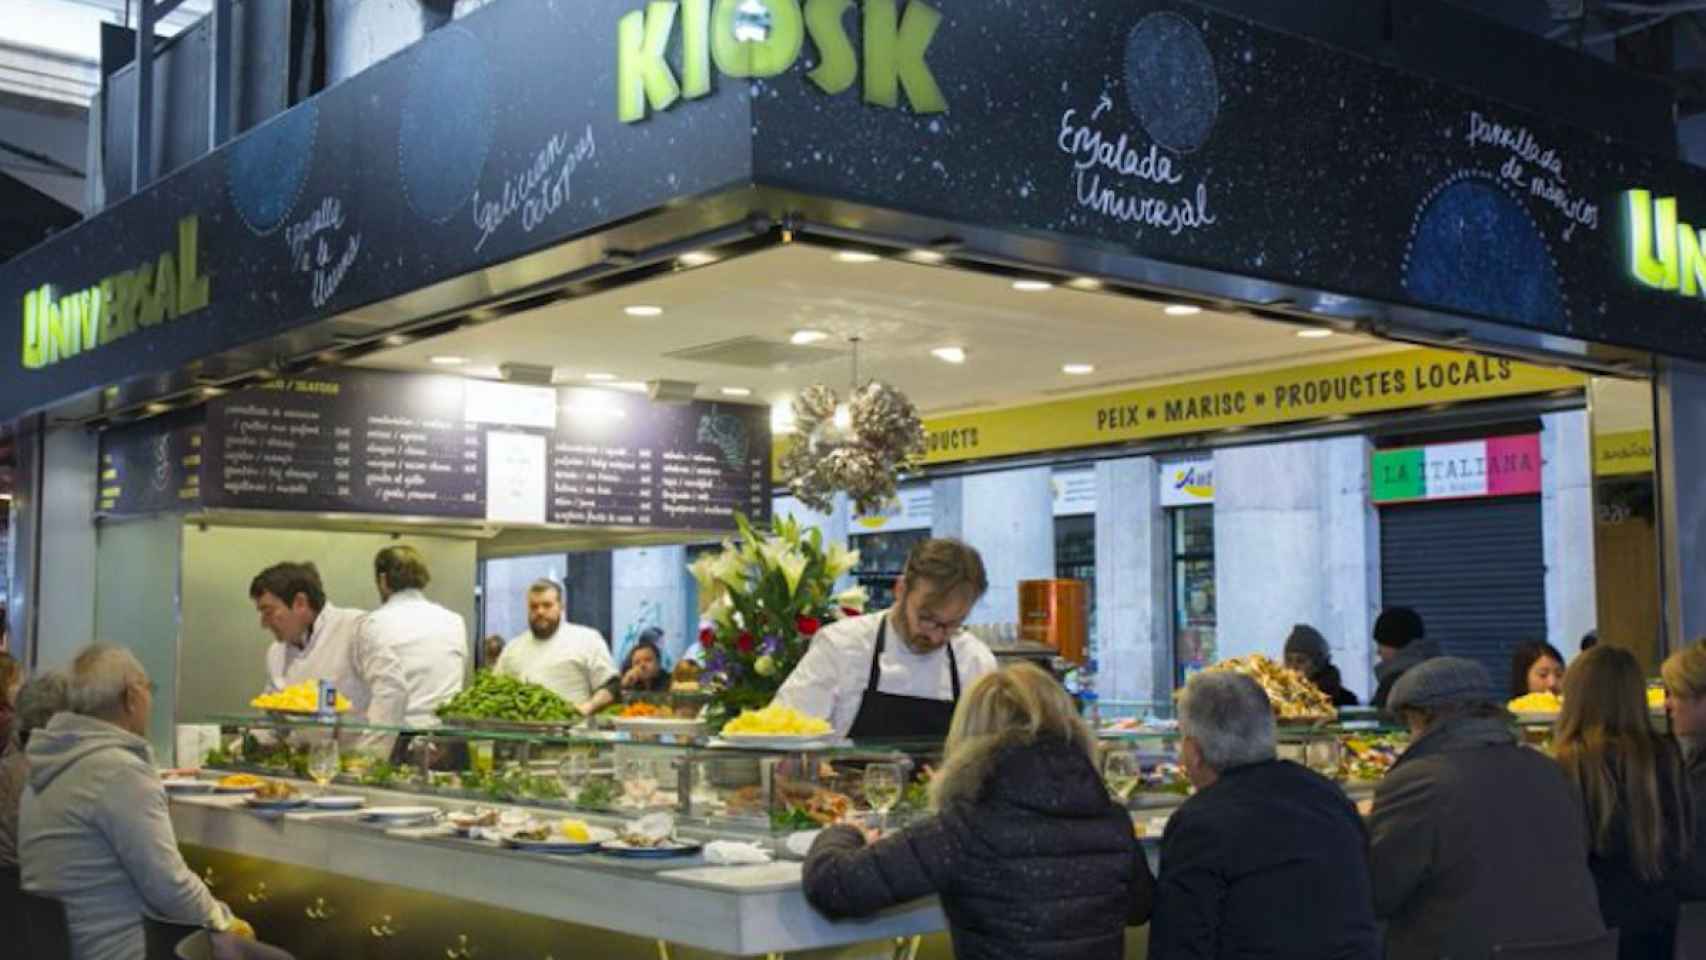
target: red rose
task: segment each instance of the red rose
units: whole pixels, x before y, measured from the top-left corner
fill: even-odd
[[[711,628],[705,627],[700,632],[699,639],[702,647],[708,650],[714,645],[715,639],[715,634]]]
[[[815,618],[804,616],[797,617],[796,626],[800,634],[806,637],[812,637],[821,629],[821,622]]]
[[[862,612],[856,609],[849,607],[843,607],[841,610],[842,615],[847,618],[851,618],[861,616]]]
[[[755,638],[749,633],[743,632],[739,637],[737,643],[738,649],[743,653],[751,653],[755,646]]]

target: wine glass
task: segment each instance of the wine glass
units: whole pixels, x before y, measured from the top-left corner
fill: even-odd
[[[1103,775],[1111,794],[1122,804],[1126,803],[1131,793],[1136,787],[1141,775],[1141,771],[1138,757],[1135,753],[1127,751],[1116,751],[1108,754],[1104,762]]]
[[[878,833],[886,832],[887,813],[899,802],[902,786],[902,771],[900,765],[892,763],[876,763],[865,766],[863,781],[863,792],[868,805],[879,814]]]
[[[620,774],[626,799],[634,806],[643,808],[648,805],[658,786],[658,781],[650,759],[641,757],[627,757],[620,763]]]
[[[328,737],[322,740],[317,740],[309,746],[308,772],[320,789],[320,795],[324,796],[327,787],[337,775],[340,769],[339,746],[336,737]]]
[[[591,772],[591,757],[585,753],[571,752],[564,757],[557,767],[556,776],[567,797],[572,801],[579,793]]]

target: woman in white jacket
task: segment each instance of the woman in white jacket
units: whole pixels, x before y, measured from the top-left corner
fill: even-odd
[[[71,712],[57,714],[28,744],[29,778],[18,821],[22,889],[64,903],[74,960],[139,960],[145,953],[144,915],[177,925],[215,930],[215,954],[242,956],[284,956],[270,947],[251,953],[253,930],[212,895],[179,854],[164,792],[145,735],[152,703],[151,684],[136,657],[120,647],[92,646],[81,653],[67,672]]]

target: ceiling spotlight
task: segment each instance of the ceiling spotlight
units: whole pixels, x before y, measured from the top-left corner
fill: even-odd
[[[146,405],[144,409],[146,413],[153,414],[161,414],[168,411],[172,408],[167,404],[159,402],[154,402]]]
[[[1053,284],[1045,281],[1037,280],[1019,280],[1012,283],[1012,288],[1017,291],[1024,292],[1043,292],[1053,289]]]
[[[797,346],[804,346],[827,340],[830,335],[825,332],[807,329],[794,332],[790,338],[790,343]]]
[[[625,314],[632,317],[647,318],[661,316],[664,312],[662,307],[651,305],[632,305],[624,309]]]
[[[832,423],[838,430],[845,431],[852,427],[853,421],[850,405],[842,403],[835,407],[832,417]]]
[[[911,259],[921,263],[930,264],[939,264],[944,263],[947,259],[946,255],[936,251],[920,249],[912,251],[909,255]]]
[[[722,395],[734,397],[745,397],[750,396],[752,392],[750,389],[741,387],[725,387],[720,390]]]
[[[1088,375],[1094,373],[1096,369],[1094,365],[1081,363],[1069,363],[1062,366],[1062,372],[1068,375],[1079,376]]]
[[[716,254],[705,251],[694,251],[682,255],[677,260],[683,267],[697,267],[716,262],[718,258]]]
[[[441,355],[430,357],[430,363],[443,366],[454,366],[463,365],[469,362],[468,358],[460,356]]]
[[[618,379],[616,375],[608,373],[598,372],[593,372],[585,375],[586,380],[594,382],[611,382]]]
[[[951,364],[962,364],[966,361],[967,355],[965,349],[958,347],[944,347],[931,350],[932,355],[944,362]]]
[[[1305,339],[1323,339],[1328,338],[1334,335],[1334,331],[1326,328],[1306,328],[1296,332],[1296,336]]]
[[[629,392],[642,393],[647,393],[649,389],[647,383],[636,381],[623,381],[610,384],[612,388]]]
[[[1191,316],[1201,313],[1201,308],[1197,306],[1188,304],[1172,304],[1164,307],[1164,314],[1171,316]]]
[[[411,337],[404,335],[397,334],[384,337],[382,341],[385,346],[398,347],[406,345],[412,341]]]
[[[835,253],[835,259],[839,262],[850,264],[863,264],[876,262],[881,259],[878,255],[865,251],[847,250]]]

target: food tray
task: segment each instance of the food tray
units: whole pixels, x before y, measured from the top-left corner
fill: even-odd
[[[517,721],[447,716],[441,718],[447,728],[504,733],[518,733],[544,736],[561,735],[580,724],[582,720],[535,722],[537,721]]]
[[[687,737],[704,735],[708,730],[708,725],[706,721],[696,718],[664,717],[613,717],[610,722],[616,730],[639,735],[670,735]]]

